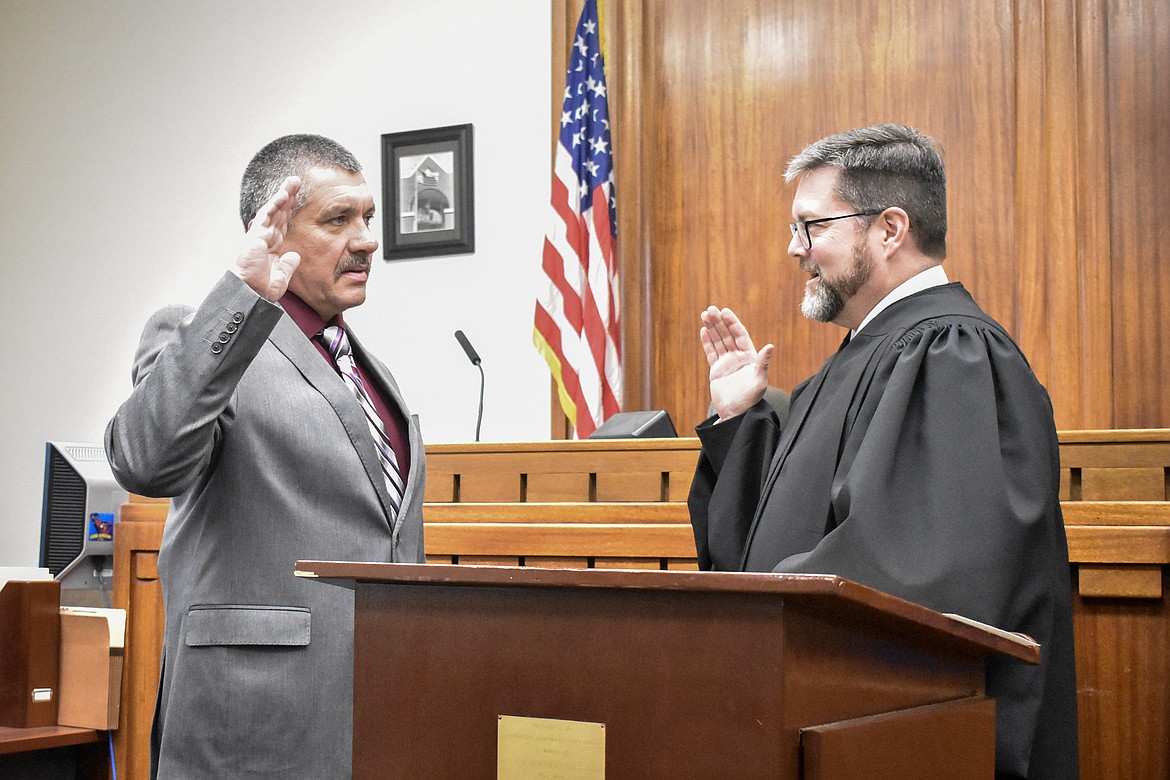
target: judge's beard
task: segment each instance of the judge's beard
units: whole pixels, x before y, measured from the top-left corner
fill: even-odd
[[[843,278],[830,282],[823,275],[811,290],[806,287],[801,306],[802,314],[813,321],[832,322],[840,315],[847,301],[854,296],[869,279],[873,270],[873,261],[868,248],[862,239],[853,245],[852,261]],[[811,269],[819,272],[819,267]]]

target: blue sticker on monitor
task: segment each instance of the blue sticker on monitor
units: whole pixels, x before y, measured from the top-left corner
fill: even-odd
[[[112,541],[114,529],[114,513],[92,513],[89,517],[88,532],[87,536],[89,541]]]

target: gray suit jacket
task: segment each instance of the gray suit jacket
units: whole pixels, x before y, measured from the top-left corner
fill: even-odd
[[[353,592],[293,577],[296,559],[423,561],[422,505],[425,483],[424,452],[417,419],[409,415],[392,375],[351,336],[354,351],[384,396],[410,418],[411,467],[399,520],[391,525],[388,500],[371,437],[356,399],[291,319],[228,272],[197,310],[171,306],[154,315],[145,328],[133,370],[134,391],[106,427],[105,448],[118,481],[131,493],[173,497],[158,561],[167,618],[162,677],[155,722],[155,757],[160,778],[288,777],[341,778],[351,774]]]

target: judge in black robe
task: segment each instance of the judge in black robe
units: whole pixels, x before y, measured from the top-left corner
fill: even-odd
[[[962,285],[951,283],[927,287],[889,302],[833,355],[816,375],[793,390],[789,417],[784,427],[762,400],[741,413],[713,417],[696,428],[703,445],[689,501],[701,569],[836,574],[939,611],[956,613],[1034,638],[1042,646],[1040,666],[993,660],[987,670],[987,690],[997,703],[997,777],[1064,778],[1077,776],[1076,712],[1070,582],[1065,535],[1058,499],[1058,448],[1050,400],[1010,336],[976,305]],[[732,312],[710,309],[730,348],[736,337],[766,374],[768,345],[758,354]],[[863,288],[851,301],[866,304],[835,318],[854,327],[870,309]],[[870,297],[886,296],[895,284],[919,274],[891,275]],[[806,270],[816,253],[795,246]],[[897,266],[899,257],[878,257],[891,263],[869,279]]]

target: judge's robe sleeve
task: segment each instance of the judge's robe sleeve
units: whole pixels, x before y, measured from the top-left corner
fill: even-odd
[[[720,423],[715,416],[696,427],[702,446],[688,499],[688,507],[695,538],[699,569],[704,570],[738,570],[749,530],[781,431],[779,421],[771,406],[762,400],[744,414]],[[718,480],[725,468],[732,479]]]

